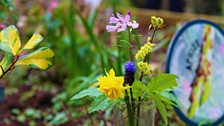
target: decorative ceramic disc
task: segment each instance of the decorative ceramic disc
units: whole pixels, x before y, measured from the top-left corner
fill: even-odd
[[[224,116],[224,34],[221,28],[215,24],[209,21],[199,19],[187,23],[181,28],[176,33],[169,47],[168,53],[167,60],[166,72],[175,74],[180,78],[178,79],[180,86],[172,93],[177,97],[181,104],[181,108],[175,108],[178,114],[185,122],[191,126],[202,124],[207,125],[216,125],[220,124],[223,120]]]

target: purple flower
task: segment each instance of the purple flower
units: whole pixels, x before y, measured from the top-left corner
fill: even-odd
[[[106,26],[106,29],[108,32],[115,31],[119,32],[124,31],[129,27],[129,28],[134,29],[138,28],[139,24],[135,21],[132,21],[131,23],[130,18],[130,14],[131,16],[130,10],[125,16],[124,18],[120,13],[117,13],[117,17],[116,17],[112,14],[110,18],[109,25]]]
[[[91,10],[94,10],[100,5],[101,1],[102,0],[84,0],[84,3],[88,6],[89,6]]]
[[[128,71],[135,72],[136,68],[135,70],[135,66],[134,62],[130,61],[129,61],[125,63],[125,71]]]
[[[125,77],[124,75],[125,84],[129,84],[130,87],[133,83],[135,79],[134,76],[134,75],[136,68],[135,70],[135,66],[134,62],[128,61],[127,63],[126,61],[125,68]]]
[[[4,24],[0,22],[0,30],[4,29],[5,27],[6,29],[6,25],[4,25]]]
[[[57,0],[51,0],[49,4],[48,10],[50,11],[48,12],[52,12],[55,8],[57,8],[59,4]]]

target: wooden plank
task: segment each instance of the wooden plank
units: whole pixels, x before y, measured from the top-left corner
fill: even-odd
[[[150,21],[150,17],[154,15],[154,16],[158,16],[164,18],[164,21],[165,19],[167,25],[172,24],[176,24],[178,22],[185,22],[191,20],[200,18],[202,19],[206,19],[214,22],[220,24],[224,23],[224,17],[218,16],[209,15],[199,14],[187,13],[183,13],[173,12],[165,10],[154,10],[146,9],[136,8],[118,7],[118,11],[125,13],[130,10],[132,14],[133,15],[137,16],[137,21],[142,20],[144,21],[139,21],[142,23]],[[103,7],[99,10],[105,10],[105,7]],[[146,19],[148,20],[145,20]]]

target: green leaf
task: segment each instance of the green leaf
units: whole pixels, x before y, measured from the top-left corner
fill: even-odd
[[[134,81],[133,86],[132,84],[132,89],[134,97],[135,98],[142,96],[143,94],[147,89],[146,85],[144,84],[140,81]]]
[[[168,125],[168,120],[167,116],[168,118],[168,113],[165,106],[162,102],[159,96],[155,94],[153,95],[152,96],[157,107],[163,120],[165,123],[165,125]]]
[[[5,53],[5,55],[0,64],[4,70],[7,69],[12,62],[13,58],[13,55],[9,53]]]
[[[154,77],[152,77],[152,79],[150,83],[148,85],[148,93],[153,92],[158,92],[170,90],[174,88],[174,87],[178,85],[176,81],[177,76],[173,74],[159,74],[158,76]]]
[[[13,55],[9,53],[6,52],[4,57],[0,63],[0,64],[2,68],[1,70],[0,68],[0,77],[3,73],[2,69],[5,70],[11,65],[13,59]]]
[[[20,122],[25,122],[26,120],[26,116],[23,114],[21,114],[17,116],[17,120]]]
[[[112,106],[113,105],[113,101],[109,100],[104,94],[102,95],[101,95],[94,100],[89,109],[90,114],[91,113],[95,111],[102,110],[102,111]]]
[[[161,92],[160,94],[163,101],[167,103],[175,106],[180,108],[180,102],[178,100],[172,93],[168,92]]]
[[[101,94],[102,96],[102,92],[101,92],[95,87],[91,88],[89,88],[82,91],[72,97],[71,100],[79,99],[87,96],[96,97],[100,96]]]
[[[13,114],[18,115],[22,112],[18,109],[16,107],[15,109],[14,107],[11,111]]]
[[[68,117],[67,117],[65,112],[59,112],[59,114],[58,112],[52,120],[51,120],[49,124],[52,125],[59,125],[64,123],[68,121],[69,120]]]

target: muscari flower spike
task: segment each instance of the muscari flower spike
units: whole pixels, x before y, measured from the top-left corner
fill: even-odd
[[[125,83],[123,84],[128,84],[130,87],[132,85],[135,79],[134,76],[135,70],[136,70],[134,62],[128,61],[125,65],[125,74],[124,79]]]
[[[136,68],[135,70],[135,66],[134,62],[130,61],[128,61],[125,65],[125,71],[128,71],[135,72]]]
[[[124,17],[119,13],[117,13],[116,17],[112,14],[110,18],[109,25],[106,26],[106,30],[109,32],[115,31],[119,32],[124,31],[127,29],[125,28],[135,29],[139,27],[139,23],[138,23],[135,21],[130,21],[130,14],[131,16],[130,10]]]

